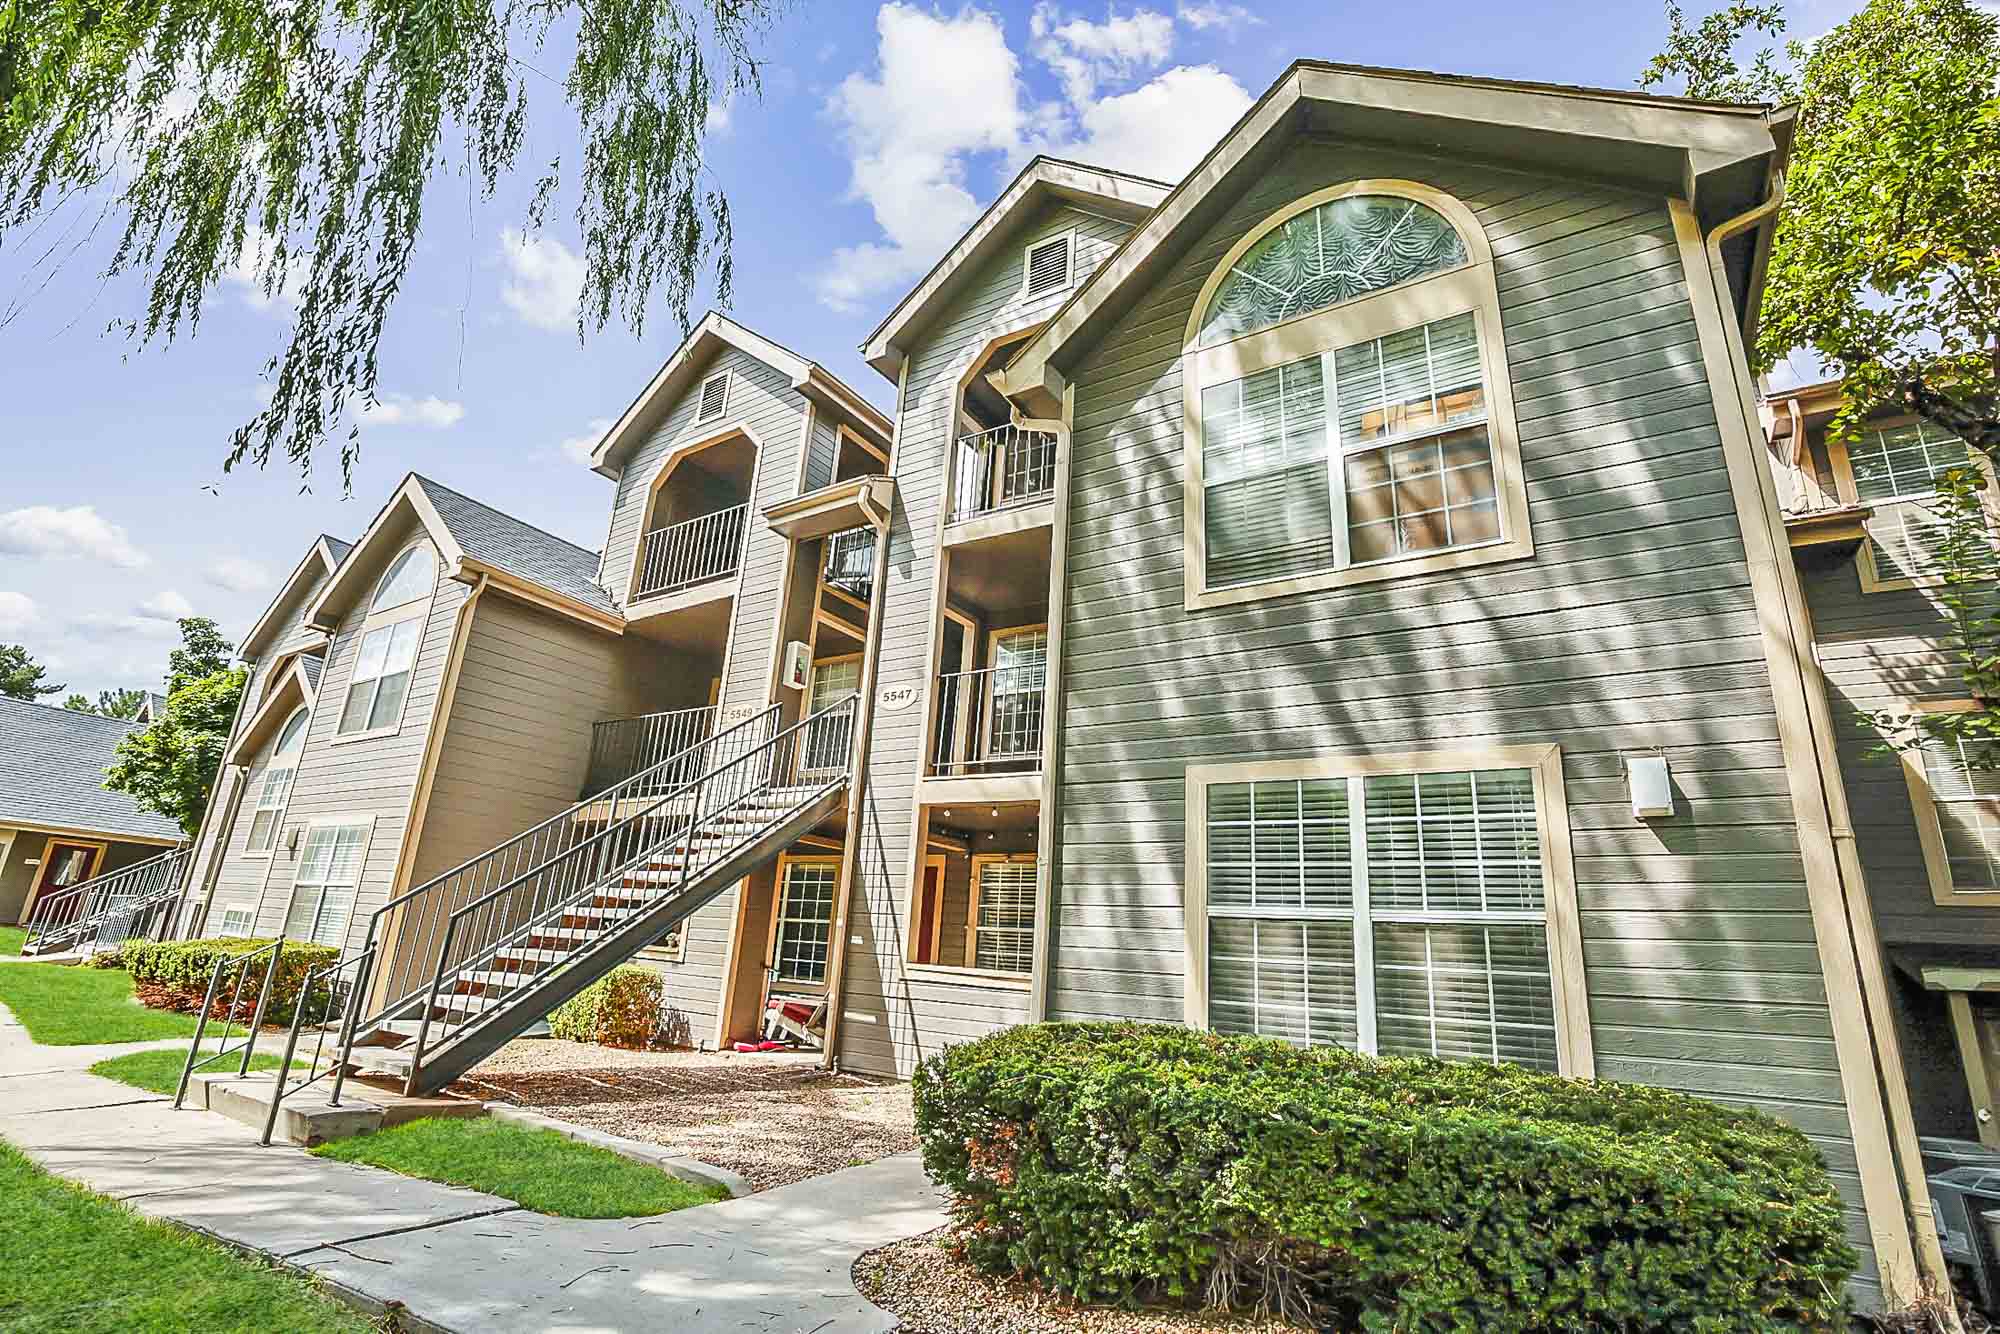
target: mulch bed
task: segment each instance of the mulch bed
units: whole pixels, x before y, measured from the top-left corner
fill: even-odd
[[[855,1285],[866,1299],[902,1318],[902,1334],[1172,1334],[1194,1330],[1210,1334],[1289,1334],[1300,1327],[1277,1320],[1203,1312],[1131,1311],[1075,1305],[1020,1278],[993,1278],[975,1268],[948,1245],[951,1231],[948,1227],[863,1254],[852,1268]]]

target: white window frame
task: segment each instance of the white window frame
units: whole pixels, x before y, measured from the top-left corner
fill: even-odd
[[[374,815],[352,814],[330,814],[309,819],[302,828],[302,836],[288,892],[281,930],[288,929],[301,887],[297,876],[314,831],[323,828],[359,828],[363,831],[356,859],[353,900],[350,904],[337,949],[344,950],[358,913],[376,819]],[[320,900],[313,911],[316,920],[323,909],[326,883],[306,888],[319,890]]]
[[[1208,789],[1215,785],[1526,768],[1532,774],[1543,873],[1546,929],[1559,1072],[1565,1076],[1594,1078],[1594,1061],[1560,747],[1554,744],[1377,755],[1326,755],[1294,760],[1224,762],[1189,766],[1186,772],[1185,946],[1188,964],[1184,1017],[1190,1027],[1209,1028],[1207,824]],[[1357,896],[1354,964],[1358,1001],[1364,985],[1372,990],[1372,950],[1364,946],[1359,921],[1368,913],[1365,892]],[[1357,883],[1365,883],[1365,847],[1356,847]]]
[[[1409,180],[1363,179],[1313,192],[1286,205],[1249,230],[1214,268],[1194,303],[1185,332],[1182,359],[1185,608],[1189,611],[1520,559],[1532,555],[1533,547],[1491,247],[1483,229],[1467,205],[1433,188]],[[1347,521],[1332,358],[1339,349],[1468,313],[1475,318],[1501,537],[1478,545],[1456,546],[1357,565],[1346,562]],[[1335,568],[1210,589],[1207,580],[1202,390],[1312,357],[1322,358],[1327,410],[1329,495],[1341,564]],[[1405,198],[1435,210],[1457,229],[1468,253],[1468,264],[1388,287],[1206,347],[1197,346],[1202,322],[1214,295],[1243,255],[1272,231],[1299,214],[1355,194]]]
[[[372,588],[366,614],[370,617],[398,610],[419,601],[428,600],[435,592],[438,575],[437,554],[427,541],[420,539],[408,543],[395,553]],[[428,589],[395,603],[377,605],[378,599],[386,592],[392,577],[406,557],[420,551],[428,558],[431,578]]]
[[[1076,277],[1077,231],[1073,228],[1043,236],[1025,245],[1022,250],[1022,274],[1019,293],[1021,299],[1039,299],[1070,290],[1074,285]],[[1059,241],[1065,246],[1065,267],[1063,277],[1059,283],[1040,292],[1031,292],[1029,283],[1034,251]]]
[[[974,854],[971,858],[963,970],[985,976],[1022,979],[1031,978],[1035,942],[1042,925],[1040,918],[1039,879],[1040,873],[1038,853],[1031,852]],[[993,864],[1008,865],[1025,865],[1035,870],[1035,884],[1030,887],[1029,900],[1032,915],[1025,929],[1028,936],[1030,967],[1026,971],[990,968],[978,963],[978,943],[983,869]],[[1019,928],[1003,928],[1011,932]]]
[[[272,750],[259,777],[257,791],[246,830],[243,856],[247,859],[266,859],[273,855],[280,841],[292,791],[295,786],[298,766],[298,755],[302,753],[310,726],[310,709],[302,705],[291,713],[277,731]],[[273,761],[279,757],[278,747],[292,722],[304,717],[290,770],[290,775],[277,801],[267,804]],[[256,817],[268,810],[272,812],[272,823],[268,826],[269,838],[261,847],[255,843]]]
[[[782,988],[826,988],[839,944],[833,933],[840,892],[840,860],[839,856],[783,854],[779,859],[773,883],[772,917],[768,945],[771,974],[775,986]],[[786,976],[780,969],[787,925],[791,923],[816,923],[816,919],[787,917],[786,913],[788,880],[792,869],[799,866],[829,867],[834,878],[828,906],[826,974],[817,980]]]
[[[431,551],[433,581],[429,593],[392,606],[370,611],[363,619],[352,639],[352,657],[338,699],[330,744],[339,745],[396,735],[402,731],[423,653],[429,614],[435,605],[438,582],[436,552]],[[393,721],[377,727],[347,732],[340,731],[351,695],[358,685],[354,675],[363,657],[370,636],[384,632],[392,638],[396,627],[410,620],[418,621],[415,645],[401,704]],[[429,544],[419,539],[398,552],[385,568],[383,579],[409,549]],[[383,674],[369,679],[375,686],[369,697],[371,713]]]
[[[2000,889],[1971,888],[1960,890],[1953,881],[1934,789],[1929,778],[1926,755],[1920,750],[1904,750],[1899,754],[1915,819],[1932,901],[1940,907],[1955,908],[1964,907],[1985,908],[2000,907]],[[1912,712],[1970,712],[1985,707],[1976,700],[1915,701],[1910,707]]]
[[[994,730],[996,721],[997,677],[999,650],[1003,639],[1036,633],[1042,634],[1042,643],[1044,683],[1042,689],[1043,711],[1041,744],[1032,752],[1006,753],[1000,757],[1008,761],[1034,759],[1039,767],[1046,745],[1048,729],[1049,626],[1047,621],[995,629],[988,634],[987,660],[989,671],[985,678],[981,710],[983,720],[980,741],[980,759],[987,762],[994,758]]]
[[[732,374],[729,370],[721,370],[706,376],[700,383],[695,394],[693,424],[697,426],[705,426],[727,419],[729,400],[733,389]],[[723,386],[717,409],[712,413],[704,413],[703,406],[707,397],[708,386],[720,380]]]
[[[254,909],[243,907],[224,909],[218,933],[223,938],[235,937],[248,938],[254,933],[256,915]],[[233,932],[231,925],[232,919],[240,919],[240,927]]]
[[[1935,496],[1934,490],[1872,501],[1861,500],[1848,441],[1828,436],[1825,440],[1828,459],[1842,503],[1854,505],[1884,506],[1918,504]],[[1911,578],[1882,578],[1875,559],[1876,541],[1872,533],[1865,533],[1856,561],[1861,590],[1869,594],[1939,586],[1943,573],[1934,571]],[[1993,463],[1977,449],[1968,447],[1968,461],[1985,475],[1986,483],[1981,499],[1990,533],[2000,529],[2000,492]],[[1920,422],[1914,414],[1900,414],[1864,422],[1862,430],[1876,434]]]

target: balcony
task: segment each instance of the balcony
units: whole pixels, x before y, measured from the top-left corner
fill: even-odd
[[[982,669],[943,674],[938,680],[936,741],[927,771],[930,777],[955,779],[1040,773],[1042,761],[1047,679],[1045,659],[1038,653],[1015,662]]]
[[[740,563],[748,505],[738,505],[647,532],[642,540],[633,600],[670,595],[735,574]]]
[[[825,539],[821,576],[822,582],[865,606],[872,598],[874,549],[876,534],[872,528],[862,527],[831,534]]]
[[[594,723],[588,770],[582,798],[588,798],[683,751],[707,737],[713,728],[715,708],[700,707],[606,720]],[[660,786],[664,788],[694,775],[663,771]]]
[[[1007,424],[959,437],[954,489],[947,523],[960,524],[1030,507],[1053,498],[1057,441],[1054,433]]]

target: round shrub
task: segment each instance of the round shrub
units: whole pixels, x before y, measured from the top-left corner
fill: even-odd
[[[267,947],[271,940],[232,938],[205,938],[185,941],[124,941],[119,958],[134,979],[137,996],[151,1007],[191,1013],[200,1010],[217,959],[234,959]],[[305,941],[288,941],[283,947],[266,1011],[266,1023],[285,1025],[293,1020],[307,973],[336,962],[339,950]],[[262,960],[248,968],[240,998],[233,994],[232,975],[226,977],[212,1009],[212,1017],[248,1019],[254,1012],[267,965]],[[325,998],[323,987],[307,1017],[314,1017]]]
[[[651,1043],[660,1028],[663,986],[660,974],[636,965],[621,965],[549,1013],[548,1020],[552,1034],[557,1038],[631,1048],[645,1047]]]
[[[1844,1239],[1841,1202],[1815,1149],[1799,1132],[1764,1115],[1650,1087],[1564,1079],[1515,1067],[1365,1057],[1339,1050],[1136,1023],[1015,1027],[928,1058],[914,1076],[916,1121],[927,1171],[951,1191],[969,1257],[991,1271],[1024,1273],[1087,1302],[1266,1307],[1327,1327],[1408,1330],[1748,1330],[1835,1327],[1842,1321],[1842,1287],[1857,1258]]]

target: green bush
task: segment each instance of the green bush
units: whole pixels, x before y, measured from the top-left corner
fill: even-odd
[[[199,1011],[217,959],[241,957],[270,945],[269,939],[208,938],[185,941],[126,942],[120,951],[123,964],[131,972],[139,999],[154,1007],[190,1012]],[[289,1024],[293,1019],[307,972],[330,964],[339,957],[338,949],[313,943],[289,941],[284,945],[266,1009],[267,1023]],[[219,1018],[232,1012],[245,1020],[253,1013],[267,965],[261,961],[248,968],[241,999],[236,996],[232,978],[226,976],[211,1013]],[[323,993],[314,999],[316,1004],[324,1000]]]
[[[991,1271],[1024,1273],[1086,1301],[1272,1307],[1324,1327],[1382,1330],[1719,1330],[1835,1327],[1841,1320],[1843,1283],[1857,1259],[1843,1238],[1841,1201],[1805,1136],[1767,1116],[1652,1087],[1562,1079],[1515,1067],[1385,1059],[1156,1025],[1026,1025],[945,1050],[922,1063],[914,1080],[916,1120],[927,1170],[953,1193],[969,1257]]]
[[[624,1047],[643,1047],[650,1044],[660,1028],[663,993],[662,978],[657,972],[638,966],[628,965],[618,967],[551,1012],[547,1019],[554,1037]]]

